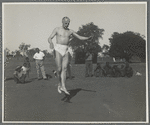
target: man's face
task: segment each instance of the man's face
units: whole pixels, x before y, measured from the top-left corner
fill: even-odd
[[[39,54],[39,49],[37,47],[36,52],[38,52]]]
[[[70,21],[68,18],[65,18],[62,20],[63,26],[65,29],[68,28]]]
[[[21,68],[20,68],[16,70],[19,72],[21,72]]]

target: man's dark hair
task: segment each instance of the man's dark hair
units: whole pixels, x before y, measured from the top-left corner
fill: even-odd
[[[16,71],[20,71],[22,67],[23,66],[17,66],[15,70]]]
[[[28,62],[29,58],[28,57],[25,58]]]
[[[69,17],[64,17],[63,16],[62,21],[66,19],[68,19],[70,23],[70,20]]]
[[[25,63],[22,65],[26,67],[27,65],[27,63]]]

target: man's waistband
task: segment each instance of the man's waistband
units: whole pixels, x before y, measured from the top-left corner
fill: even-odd
[[[43,61],[43,59],[36,59],[36,61]]]
[[[59,47],[68,48],[68,45],[58,44],[56,44],[55,47]]]

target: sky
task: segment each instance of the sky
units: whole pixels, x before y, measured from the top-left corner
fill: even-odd
[[[103,44],[109,45],[109,39],[114,32],[122,33],[127,31],[131,31],[139,33],[143,35],[147,36],[147,13],[146,2],[128,2],[124,3],[114,2],[104,3],[106,2],[88,3],[72,3],[68,4],[64,3],[52,3],[54,4],[48,2],[44,3],[23,3],[3,3],[2,13],[3,17],[3,37],[4,49],[6,47],[12,51],[18,50],[19,45],[22,43],[30,44],[31,46],[29,49],[38,47],[42,50],[48,50],[49,52],[49,47],[48,38],[54,29],[58,27],[62,26],[62,18],[67,15],[71,20],[69,28],[77,32],[80,27],[88,23],[92,22],[100,28],[105,30],[104,32],[103,39],[99,40],[101,46],[105,45]],[[56,38],[52,39],[55,43]]]

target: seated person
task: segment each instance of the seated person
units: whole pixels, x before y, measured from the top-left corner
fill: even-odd
[[[29,79],[29,72],[31,71],[31,67],[29,58],[27,56],[24,61],[25,64],[26,62],[26,68],[30,69],[27,71],[27,75]]]
[[[17,83],[25,83],[26,74],[23,72],[22,66],[18,66],[15,70],[14,75],[13,73],[14,79],[14,81]]]
[[[122,64],[120,69],[121,77],[125,77],[125,66],[123,65]]]
[[[29,70],[31,70],[27,67],[27,63],[24,63],[22,67],[22,70],[23,74],[28,74]]]
[[[103,76],[103,73],[104,71],[101,66],[100,63],[97,63],[97,65],[94,71],[94,76],[97,77]]]
[[[113,68],[113,76],[116,77],[124,77],[125,76],[125,72],[124,65],[121,65],[121,67],[118,67],[118,65],[114,65]]]
[[[108,77],[112,76],[113,72],[112,68],[109,63],[110,62],[106,62],[106,64],[103,68],[104,72],[104,76],[108,76]]]
[[[125,76],[128,77],[132,77],[133,75],[133,71],[132,67],[129,66],[129,63],[126,62],[125,66],[124,70],[125,68]]]

